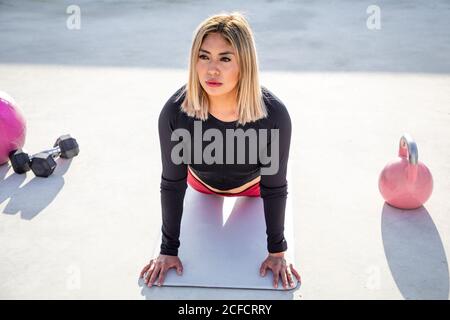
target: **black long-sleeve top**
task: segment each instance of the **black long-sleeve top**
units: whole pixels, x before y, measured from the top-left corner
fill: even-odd
[[[260,192],[263,203],[266,224],[267,248],[270,253],[282,252],[287,250],[287,243],[284,237],[284,230],[285,210],[288,191],[286,178],[291,136],[291,120],[287,109],[281,101],[265,87],[261,86],[262,94],[268,113],[267,117],[248,123],[243,126],[236,121],[228,122],[221,121],[210,114],[205,121],[189,116],[180,109],[185,93],[179,97],[185,85],[173,94],[165,104],[160,113],[158,123],[162,165],[162,171],[160,187],[162,216],[162,241],[160,250],[161,254],[177,256],[180,243],[179,239],[185,193],[187,186],[187,165],[193,170],[202,181],[214,188],[222,190],[231,189],[242,185],[260,176]],[[227,148],[226,129],[240,129],[245,131],[251,128],[255,129],[258,142],[256,148],[258,153],[265,148],[264,154],[273,159],[275,155],[271,156],[271,142],[274,136],[270,129],[279,129],[278,144],[278,171],[274,174],[262,174],[261,168],[274,166],[258,156],[257,161],[251,160],[250,154],[254,152],[247,140],[245,144],[245,162],[238,162],[237,139],[234,144],[234,161],[227,160],[227,152],[231,153],[231,147]],[[223,138],[223,146],[222,157],[219,153],[211,152],[211,148],[209,153],[221,160],[211,163],[200,157],[197,148],[197,159],[195,148],[202,145],[201,155],[205,149],[216,138],[205,138],[203,134],[210,128],[219,129]],[[177,144],[176,150],[183,160],[173,162],[171,157],[172,151]],[[266,129],[266,140],[260,138],[259,129]],[[189,132],[191,139],[184,139],[182,131],[177,129],[185,129],[184,133]],[[260,146],[260,140],[267,143]],[[185,150],[181,150],[180,145],[184,145]],[[172,142],[171,137],[175,130],[174,138]],[[201,137],[198,136],[201,127]],[[198,145],[193,146],[196,140]],[[184,152],[190,148],[190,152]]]

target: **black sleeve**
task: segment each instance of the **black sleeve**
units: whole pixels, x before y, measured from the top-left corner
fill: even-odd
[[[162,240],[160,250],[160,254],[176,256],[180,245],[179,240],[184,198],[187,186],[187,163],[174,164],[171,159],[171,154],[172,148],[180,141],[171,141],[172,132],[177,128],[176,122],[179,111],[179,105],[173,102],[174,94],[167,102],[160,113],[158,121],[158,125],[162,166],[162,171],[160,187],[161,199],[162,221]]]
[[[288,112],[285,106],[280,101],[276,105],[277,110],[273,112],[275,115],[275,129],[279,129],[279,167],[277,173],[272,175],[265,175],[261,174],[260,187],[261,198],[263,198],[264,211],[266,224],[267,244],[267,248],[270,253],[282,252],[287,250],[287,243],[284,237],[284,233],[285,211],[288,191],[287,190],[287,179],[286,179],[291,137],[291,120]],[[270,141],[268,147],[270,151],[270,145],[274,141]],[[271,166],[268,164],[261,167]]]

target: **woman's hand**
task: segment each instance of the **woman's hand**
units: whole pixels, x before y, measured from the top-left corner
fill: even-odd
[[[145,283],[149,287],[151,288],[159,274],[158,284],[156,285],[160,286],[162,285],[166,275],[167,271],[171,268],[176,268],[177,274],[180,275],[182,274],[183,268],[182,264],[178,256],[174,256],[164,255],[160,254],[156,259],[151,259],[149,263],[145,266],[141,272],[140,277],[143,278]]]
[[[281,275],[282,283],[284,288],[287,289],[288,283],[292,287],[294,287],[294,282],[292,277],[292,273],[300,283],[301,282],[301,278],[299,274],[292,264],[289,264],[289,268],[287,267],[287,263],[284,257],[284,251],[279,253],[270,253],[262,264],[260,268],[260,274],[264,277],[267,269],[271,269],[274,277],[273,284],[275,288],[277,288],[280,275]]]

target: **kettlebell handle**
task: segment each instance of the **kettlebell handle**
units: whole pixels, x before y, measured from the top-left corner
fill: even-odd
[[[399,157],[408,158],[409,163],[413,165],[417,165],[418,161],[418,151],[417,146],[415,142],[409,134],[405,133],[401,137],[399,145]]]

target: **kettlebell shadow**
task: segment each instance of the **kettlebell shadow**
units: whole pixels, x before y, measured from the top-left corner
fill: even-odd
[[[46,178],[35,177],[22,187],[18,188],[27,176],[25,174],[21,175],[14,174],[6,180],[11,178],[12,182],[10,184],[9,195],[5,195],[11,199],[10,200],[2,213],[9,214],[14,214],[21,213],[21,218],[27,220],[31,220],[49,205],[53,201],[64,186],[64,180],[63,176],[67,171],[70,166],[72,159],[63,159],[59,158],[56,160],[57,166],[52,175]],[[30,175],[34,173],[26,173]]]
[[[383,244],[388,264],[395,282],[402,295],[406,299],[422,300],[431,299],[449,299],[449,275],[448,264],[440,235],[428,211],[422,206],[417,209],[409,210],[396,209],[385,202],[382,212],[382,219],[381,223]]]

